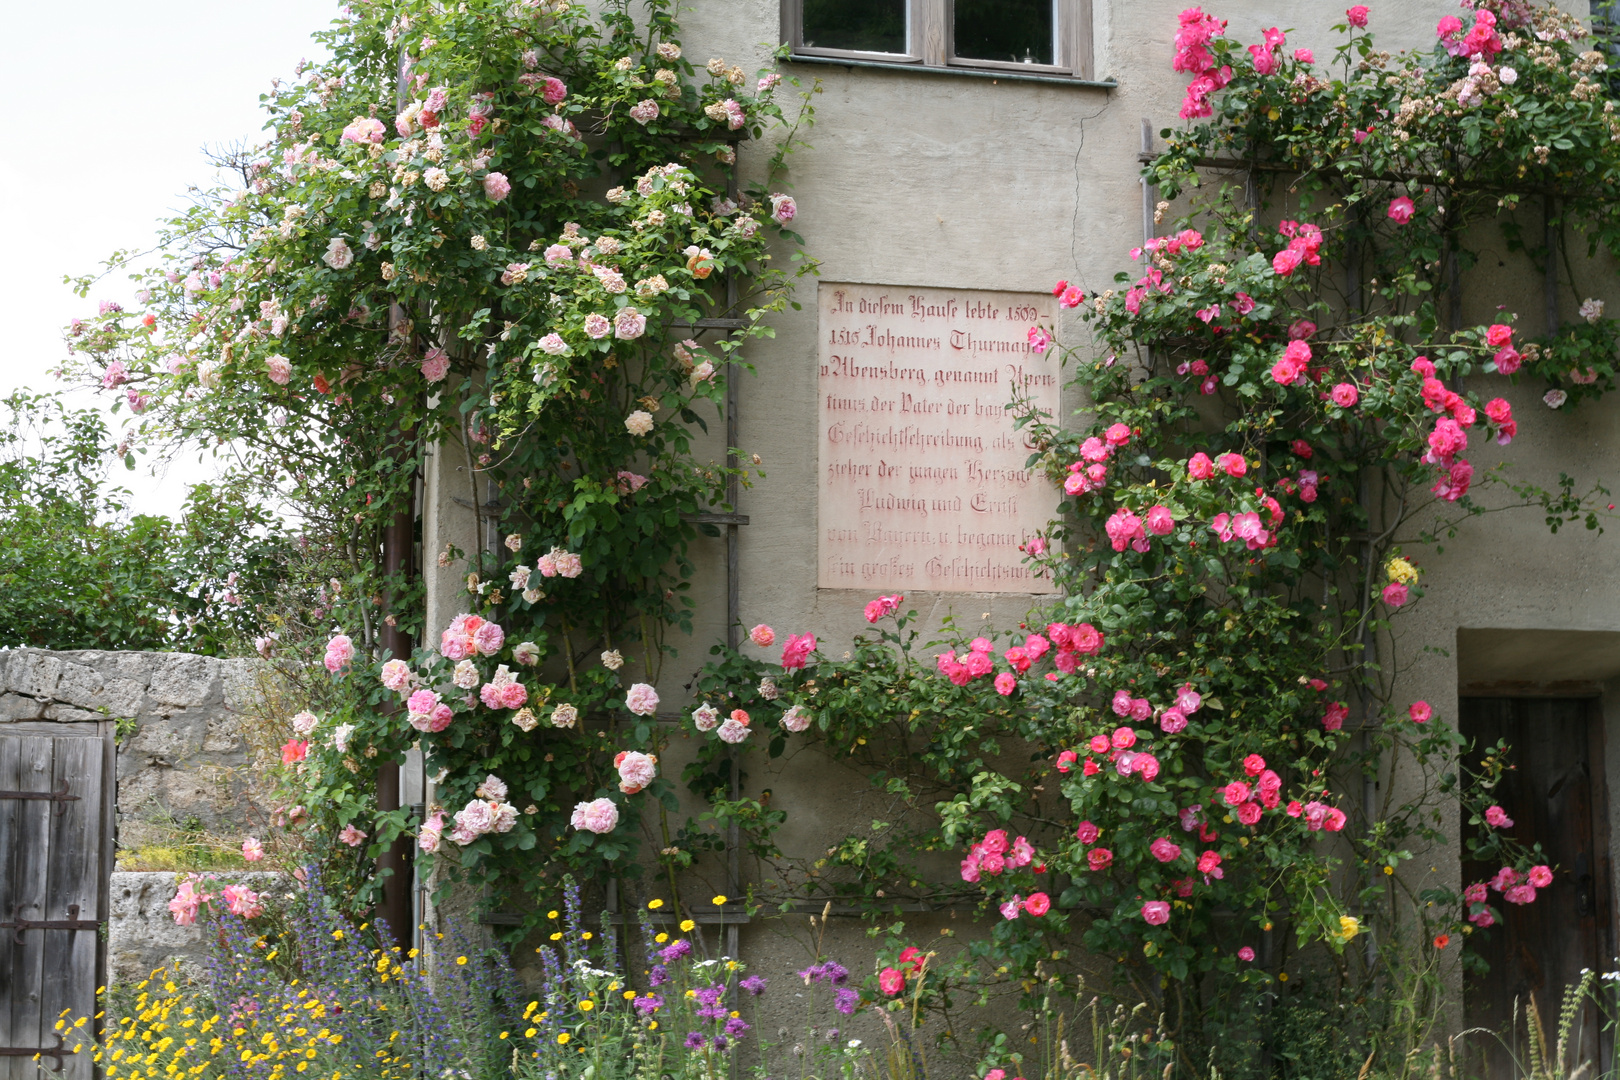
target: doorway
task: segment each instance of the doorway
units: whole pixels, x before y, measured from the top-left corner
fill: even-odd
[[[1597,698],[1464,697],[1460,699],[1460,731],[1473,747],[1467,760],[1475,768],[1486,750],[1502,739],[1510,745],[1512,766],[1495,789],[1494,799],[1514,822],[1508,834],[1526,843],[1539,842],[1556,876],[1530,905],[1507,904],[1493,891],[1490,903],[1503,917],[1495,927],[1468,935],[1466,952],[1489,965],[1489,971],[1464,974],[1464,1003],[1467,1026],[1505,1033],[1518,1028],[1506,1047],[1485,1036],[1472,1037],[1490,1080],[1517,1076],[1509,1055],[1528,1061],[1524,1027],[1533,1000],[1549,1040],[1555,1040],[1565,988],[1579,980],[1583,970],[1611,971],[1614,953],[1603,721]],[[1570,1041],[1579,1040],[1579,1058],[1605,1073],[1612,1061],[1612,1037],[1605,1036],[1597,1008],[1588,1005],[1577,1019]],[[1489,880],[1501,867],[1464,860],[1462,884]]]

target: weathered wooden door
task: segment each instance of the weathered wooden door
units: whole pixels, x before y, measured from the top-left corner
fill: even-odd
[[[1513,1026],[1516,1003],[1519,1029],[1511,1042],[1521,1062],[1528,1061],[1524,1027],[1532,996],[1549,1039],[1554,1041],[1565,987],[1578,981],[1583,970],[1612,970],[1613,940],[1602,719],[1595,699],[1463,698],[1460,703],[1461,732],[1475,744],[1471,762],[1500,739],[1510,743],[1512,767],[1493,794],[1514,824],[1508,833],[1527,843],[1540,841],[1556,875],[1529,905],[1507,904],[1493,891],[1490,902],[1504,917],[1495,928],[1468,936],[1468,951],[1489,964],[1489,973],[1469,975],[1465,981],[1466,1024],[1506,1034]],[[1608,1070],[1612,1050],[1596,1008],[1586,1007],[1578,1019],[1581,1060],[1593,1062],[1593,1073]],[[1508,1049],[1476,1036],[1476,1046],[1484,1048],[1489,1080],[1523,1075],[1512,1069]],[[1464,862],[1464,884],[1490,879],[1500,866]]]
[[[114,740],[112,722],[62,723],[0,724],[0,1080],[33,1080],[39,1075],[33,1055],[45,1050],[37,1064],[74,1080],[92,1080],[90,1046],[94,1019],[75,1029],[70,1026],[78,1017],[94,1018],[95,993],[105,969],[105,945],[100,930],[108,915],[108,882],[113,860]],[[55,1026],[65,1013],[68,1024],[60,1033]]]

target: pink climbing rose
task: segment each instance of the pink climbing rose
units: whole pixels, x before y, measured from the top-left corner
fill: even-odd
[[[799,635],[790,635],[784,647],[781,661],[782,667],[786,670],[802,669],[807,659],[816,647],[816,640],[812,632]]]

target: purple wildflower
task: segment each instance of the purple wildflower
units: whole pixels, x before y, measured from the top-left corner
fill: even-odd
[[[676,941],[662,950],[659,955],[664,964],[671,963],[690,954],[692,950],[691,944],[685,938]]]
[[[725,1024],[724,1029],[726,1034],[734,1038],[740,1037],[744,1033],[749,1030],[751,1026],[739,1017],[731,1017]]]
[[[843,987],[837,990],[835,994],[835,1008],[844,1015],[853,1015],[859,1000],[859,992],[853,988]]]
[[[664,984],[669,981],[669,976],[666,968],[661,964],[655,964],[651,969],[649,975],[649,985],[655,988]]]
[[[719,1051],[724,1051],[728,1045],[728,1041],[725,1035],[721,1034],[714,1035],[713,1045],[715,1049]]]
[[[847,982],[849,973],[845,967],[835,961],[826,961],[812,966],[797,973],[799,977],[807,982],[812,981],[826,982],[836,986],[840,986]]]
[[[739,985],[752,996],[757,996],[763,993],[767,985],[767,980],[761,976],[753,975],[742,979]]]
[[[638,996],[633,1003],[634,1008],[641,1014],[644,1019],[664,1006],[664,1002],[661,996],[650,994],[646,996]]]
[[[689,1033],[685,1040],[685,1047],[692,1050],[700,1050],[704,1048],[707,1040],[701,1033],[694,1031]]]

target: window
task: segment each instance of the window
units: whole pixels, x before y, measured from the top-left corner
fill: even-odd
[[[794,57],[805,60],[836,60],[937,69],[977,69],[981,71],[1087,80],[1091,78],[1091,0],[783,0],[783,29]]]

